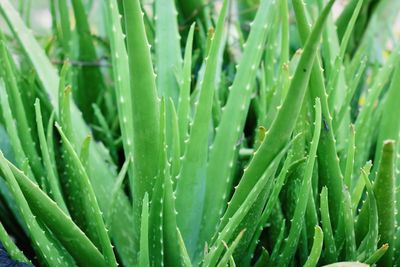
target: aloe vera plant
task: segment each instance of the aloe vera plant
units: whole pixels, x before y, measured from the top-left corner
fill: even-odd
[[[397,115],[400,98],[400,47],[396,32],[381,23],[383,17],[395,19],[398,4],[390,1],[349,1],[338,16],[332,16],[332,7],[341,9],[334,0],[253,0],[194,1],[155,0],[153,4],[143,0],[113,0],[93,1],[71,0],[50,1],[51,28],[39,34],[29,29],[36,23],[34,9],[24,8],[22,0],[17,7],[11,0],[0,0],[0,12],[5,22],[0,35],[0,242],[7,253],[6,261],[37,266],[212,266],[394,266],[400,264],[400,217],[397,211],[400,207],[400,121]]]

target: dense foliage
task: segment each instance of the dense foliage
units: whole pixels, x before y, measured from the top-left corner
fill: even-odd
[[[37,266],[272,266],[317,266],[346,262],[336,266],[370,265],[389,266],[400,264],[399,194],[400,176],[400,118],[400,48],[394,25],[400,4],[392,0],[350,0],[338,16],[331,15],[335,0],[236,0],[229,1],[181,0],[157,0],[153,2],[134,0],[49,0],[52,25],[47,34],[36,35],[29,29],[32,19],[28,1],[0,0],[0,11],[5,22],[0,35],[0,240],[9,256],[1,256],[12,265],[14,261]]]

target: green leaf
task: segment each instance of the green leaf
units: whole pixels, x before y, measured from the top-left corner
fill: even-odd
[[[149,194],[145,193],[142,206],[141,222],[140,235],[141,233],[140,240],[139,262],[139,267],[145,267],[150,266],[149,257],[149,242],[148,238],[149,236],[149,227],[148,223],[149,217],[149,204],[148,195]]]
[[[396,194],[395,189],[395,146],[393,141],[387,139],[383,145],[377,176],[373,188],[376,200],[377,210],[377,215],[379,219],[379,224],[378,229],[380,238],[379,239],[379,245],[382,245],[386,243],[389,245],[388,251],[381,261],[383,264],[392,265],[393,256],[394,251],[395,235],[395,199]],[[371,209],[369,205],[372,205],[369,197],[364,204],[357,220],[357,236],[360,240],[364,235],[368,236],[371,231],[374,231],[374,224],[370,225],[374,215],[374,209]],[[373,253],[370,249],[368,253]],[[367,258],[370,254],[366,254]]]
[[[110,225],[113,214],[113,212],[115,212],[114,206],[118,196],[118,192],[120,192],[123,183],[125,178],[128,171],[129,166],[134,163],[133,162],[132,157],[129,156],[125,161],[121,168],[121,169],[116,179],[113,187],[111,193],[111,198],[110,209],[107,213],[108,216],[106,220],[108,226]]]
[[[358,206],[362,197],[363,191],[364,193],[365,182],[363,178],[361,176],[365,174],[369,175],[372,167],[372,162],[370,161],[369,160],[361,170],[361,175],[358,179],[355,187],[352,192],[351,201],[352,199],[352,205],[354,213],[355,215],[357,212]]]
[[[347,155],[346,165],[344,179],[344,184],[347,186],[348,190],[352,190],[352,177],[354,166],[355,143],[355,133],[354,126],[350,124],[350,137],[349,141],[347,145],[348,146]]]
[[[196,108],[190,134],[183,157],[181,161],[181,169],[177,178],[176,197],[177,220],[179,228],[185,241],[188,252],[192,259],[197,248],[200,229],[204,198],[206,170],[208,155],[209,126],[212,118],[212,104],[215,87],[216,72],[217,72],[218,53],[221,47],[225,20],[228,8],[228,1],[225,0],[219,16],[214,36],[212,38],[211,47],[209,53],[205,59],[205,70],[203,79],[201,83],[200,95]],[[199,211],[194,213],[193,210]]]
[[[367,159],[371,145],[371,136],[370,131],[372,127],[372,122],[371,118],[377,113],[376,108],[374,102],[379,101],[379,97],[386,84],[389,80],[395,67],[399,64],[400,60],[400,45],[394,49],[387,62],[382,67],[376,75],[370,88],[365,100],[365,104],[360,111],[355,124],[355,128],[356,134],[355,138],[356,142],[355,165],[355,168],[358,169],[362,166]]]
[[[255,153],[247,168],[246,168],[238,186],[223,217],[219,228],[222,229],[227,223],[230,218],[242,203],[245,198],[254,186],[259,178],[270,164],[274,158],[288,141],[290,137],[296,122],[297,116],[300,110],[306,91],[309,77],[316,53],[319,39],[325,19],[333,3],[331,0],[320,16],[308,41],[305,47],[290,86],[288,94],[276,118],[259,149]]]
[[[102,214],[98,205],[91,183],[84,167],[81,162],[72,145],[67,138],[59,125],[56,124],[56,127],[61,136],[68,162],[77,173],[70,179],[76,179],[75,182],[79,185],[80,191],[80,197],[82,200],[82,207],[75,207],[75,209],[79,208],[83,209],[83,215],[88,227],[88,234],[93,238],[95,235],[99,243],[106,262],[108,266],[117,266],[116,260],[108,234],[102,216]]]
[[[29,201],[29,205],[33,212],[41,221],[45,222],[46,225],[74,258],[77,263],[82,264],[89,264],[95,266],[107,266],[102,255],[89,239],[75,223],[71,219],[67,214],[63,212],[59,206],[52,200],[36,185],[19,170],[9,162],[7,162],[27,201]]]
[[[27,225],[28,231],[35,249],[42,259],[50,266],[74,266],[73,260],[66,250],[57,243],[53,243],[49,237],[49,233],[44,231],[44,230],[39,224],[32,212],[27,201],[24,196],[17,182],[15,177],[1,151],[0,154],[0,170],[4,178],[7,182],[17,204],[23,218]]]
[[[183,154],[185,150],[185,141],[188,137],[188,133],[190,116],[190,92],[192,76],[191,71],[192,63],[193,37],[195,28],[195,24],[192,24],[187,38],[184,57],[183,70],[182,80],[179,81],[181,86],[180,91],[177,112],[178,115],[179,131],[181,154]]]
[[[141,9],[139,0],[123,0],[126,37],[129,67],[131,107],[131,115],[133,119],[132,132],[133,155],[134,159],[132,178],[130,176],[131,191],[133,198],[133,213],[134,247],[137,247],[139,242],[139,232],[141,207],[143,198],[146,191],[152,200],[152,191],[158,172],[159,157],[161,148],[158,137],[160,136],[159,121],[159,101],[157,97],[156,83],[151,59],[150,48],[147,40],[143,18],[143,13]]]
[[[331,218],[333,227],[335,228],[339,220],[339,213],[342,193],[342,180],[343,180],[336,151],[335,137],[334,137],[332,129],[332,119],[328,104],[325,87],[324,76],[322,70],[322,65],[319,56],[316,56],[316,59],[312,67],[310,82],[310,94],[312,98],[319,97],[321,101],[322,113],[322,117],[324,122],[320,138],[321,140],[318,148],[319,178],[322,182],[322,185],[326,185],[331,193],[329,194],[330,210]],[[307,19],[306,10],[303,1],[297,0],[292,0],[301,41],[304,45],[310,34],[310,25]],[[333,4],[330,0],[327,5]]]
[[[271,215],[274,207],[276,207],[277,201],[285,180],[287,176],[289,170],[292,166],[292,155],[290,151],[278,176],[272,185],[272,192],[268,196],[267,202],[261,215],[258,220],[256,229],[251,241],[247,249],[247,250],[251,252],[255,251],[257,245],[262,232],[267,225]],[[246,264],[248,264],[251,260],[252,255],[248,252],[248,258]],[[253,218],[249,220],[251,224]]]
[[[320,204],[321,218],[322,226],[324,234],[324,239],[325,249],[324,262],[330,263],[332,262],[336,262],[338,258],[336,246],[335,241],[333,234],[331,223],[329,211],[328,196],[328,191],[327,187],[323,187],[323,188],[320,195]]]
[[[34,68],[39,82],[47,94],[56,112],[59,110],[58,93],[59,77],[55,69],[39,44],[23,22],[8,0],[0,0],[0,10],[27,58]],[[114,174],[112,167],[105,163],[105,159],[103,155],[104,147],[98,143],[94,143],[90,148],[90,166],[94,189],[101,208],[104,212],[108,210],[109,200],[108,188],[112,187]],[[120,253],[124,253],[127,247],[132,247],[134,232],[134,227],[125,227],[128,225],[133,225],[131,208],[127,197],[120,193],[115,206],[116,212],[112,221],[111,233],[116,245],[117,249]],[[75,105],[71,105],[71,116],[74,123],[74,129],[79,142],[85,138],[88,134],[88,128]],[[127,254],[131,255],[128,250]]]
[[[305,264],[304,263],[304,267],[312,267],[317,266],[318,261],[321,254],[322,247],[323,243],[323,233],[322,229],[318,226],[315,227],[314,241],[310,254]]]
[[[284,219],[281,223],[280,231],[275,244],[274,245],[270,258],[268,262],[268,266],[276,266],[277,262],[278,262],[279,254],[280,253],[282,244],[284,240],[285,234],[286,225],[286,221]]]
[[[38,98],[35,103],[36,119],[37,126],[40,145],[41,150],[44,164],[47,174],[47,182],[50,187],[50,194],[55,201],[62,210],[68,215],[68,210],[65,203],[60,187],[58,177],[56,176],[54,167],[51,161],[49,150],[44,131],[40,102]]]
[[[92,122],[94,114],[93,113],[92,104],[96,103],[100,104],[100,96],[104,93],[105,87],[102,74],[98,66],[88,66],[83,64],[74,70],[77,80],[77,88],[74,88],[74,92],[75,100],[83,115],[86,121]],[[82,0],[71,0],[76,24],[75,28],[77,35],[77,45],[78,55],[73,55],[72,60],[85,63],[88,62],[97,62],[98,58],[91,34],[87,15]]]
[[[39,155],[36,149],[35,144],[33,138],[31,134],[31,130],[27,120],[25,107],[24,107],[15,74],[14,73],[11,66],[11,55],[9,54],[3,39],[3,37],[0,42],[0,53],[3,64],[5,84],[6,90],[9,97],[10,106],[14,119],[18,121],[15,125],[22,148],[26,155],[29,161],[29,164],[32,168],[32,170],[42,187],[44,186],[42,177],[43,173],[43,167],[41,164]]]
[[[15,123],[15,121],[12,115],[10,106],[9,97],[5,88],[4,82],[1,78],[0,83],[0,93],[1,107],[2,113],[5,123],[5,127],[7,131],[8,136],[10,137],[10,141],[14,155],[17,166],[23,166],[24,161],[27,159],[26,155],[22,147],[21,141],[18,135],[17,129]],[[36,182],[35,178],[30,168],[29,168],[27,173],[30,178],[31,179]]]
[[[158,174],[155,179],[154,189],[152,191],[152,196],[149,217],[149,243],[151,244],[150,263],[151,266],[159,266],[164,264],[164,223],[164,196],[166,175],[169,175],[169,171],[167,159],[166,146],[166,120],[165,99],[161,98],[160,115],[160,125],[161,133],[160,131],[159,141],[163,148],[159,150]]]
[[[218,267],[222,267],[227,266],[228,263],[235,250],[239,243],[246,229],[243,229],[231,244],[232,245],[228,246],[226,245],[227,250],[223,256],[222,257],[217,266]]]
[[[254,266],[255,267],[266,267],[269,259],[269,255],[267,250],[264,248],[262,248],[261,254]]]
[[[204,207],[204,213],[202,218],[203,224],[200,236],[200,243],[209,242],[213,234],[218,228],[219,220],[226,207],[226,201],[230,194],[230,187],[232,176],[232,171],[237,147],[236,145],[242,133],[248,108],[250,103],[250,99],[252,92],[252,87],[262,55],[267,33],[269,29],[270,15],[277,7],[274,1],[264,0],[261,4],[254,22],[243,53],[242,58],[238,66],[234,81],[230,90],[227,102],[223,109],[222,116],[218,125],[214,141],[210,150],[207,170],[206,175],[206,185]],[[266,159],[264,167],[260,172],[264,172],[271,159]],[[277,147],[278,150],[271,152],[271,156],[283,147]],[[255,176],[261,176],[261,173]],[[253,185],[256,181],[252,181]]]
[[[284,155],[293,143],[289,142],[280,152],[273,160],[265,172],[265,175],[262,175],[254,186],[250,191],[236,211],[228,221],[226,225],[222,228],[220,232],[216,233],[215,240],[210,248],[208,253],[205,257],[204,262],[204,266],[214,266],[217,262],[222,252],[224,246],[224,242],[229,242],[232,238],[235,232],[258,198],[260,194],[264,189],[271,176],[275,172],[276,168]],[[237,190],[240,188],[238,186]]]
[[[156,32],[155,46],[156,58],[157,87],[160,97],[165,97],[165,99],[172,98],[174,105],[177,106],[179,93],[179,86],[178,81],[181,81],[182,71],[182,60],[180,48],[180,38],[178,29],[177,14],[174,0],[156,0],[154,4],[155,10],[155,16],[154,16]],[[177,74],[178,82],[175,75]]]
[[[362,176],[365,182],[367,190],[367,196],[369,201],[363,204],[367,204],[369,211],[368,230],[358,249],[360,255],[358,257],[362,259],[371,255],[375,252],[378,240],[379,231],[378,228],[378,213],[376,199],[374,191],[371,183],[367,174],[362,170],[363,174]]]
[[[115,87],[119,123],[121,130],[122,141],[124,150],[125,158],[133,157],[134,160],[133,136],[132,95],[131,97],[129,65],[127,52],[125,44],[125,36],[122,31],[122,27],[118,8],[118,4],[116,0],[110,0],[108,1],[102,1],[103,10],[105,10],[106,30],[110,40],[111,56],[113,68],[113,75]],[[139,247],[139,224],[140,208],[136,209],[135,214],[130,211],[131,208],[127,209],[128,215],[128,221],[121,221],[119,217],[121,210],[117,208],[125,197],[123,193],[119,192],[115,202],[116,204],[114,216],[114,220],[110,221],[114,227],[110,229],[119,254],[124,265],[131,266],[135,265],[136,261],[136,257],[132,257]],[[129,179],[132,180],[134,175],[134,164],[129,164]],[[142,199],[137,198],[135,203],[141,203]],[[134,224],[133,219],[133,215],[137,216]],[[128,225],[136,225],[133,227],[128,227]],[[112,211],[109,206],[108,211]],[[116,235],[119,231],[121,234]]]
[[[300,235],[301,229],[303,225],[303,219],[307,206],[308,198],[311,192],[311,182],[312,176],[319,140],[321,129],[322,120],[321,107],[320,100],[317,98],[315,102],[315,108],[316,112],[314,133],[306,165],[302,183],[300,189],[299,196],[302,196],[297,202],[292,221],[291,226],[288,237],[286,240],[282,254],[280,255],[279,266],[286,266],[294,255],[298,242]]]
[[[380,264],[382,264],[382,261],[380,261],[381,258],[386,255],[388,248],[389,250],[389,246],[388,244],[384,244],[376,251],[366,260],[365,261],[366,264],[373,265],[379,261]]]
[[[8,234],[4,228],[3,224],[0,221],[0,239],[1,243],[4,247],[12,259],[17,260],[15,261],[23,262],[29,264],[30,262],[23,253],[14,243],[12,239]]]

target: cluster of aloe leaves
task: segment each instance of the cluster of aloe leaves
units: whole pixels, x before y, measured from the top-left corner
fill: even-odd
[[[230,0],[218,1],[192,0],[120,0],[48,0],[53,25],[47,35],[36,36],[29,28],[32,19],[27,1],[0,0],[0,11],[6,25],[0,33],[0,242],[13,260],[37,266],[306,266],[336,265],[340,262],[359,262],[365,265],[392,266],[400,264],[400,218],[396,203],[400,203],[400,118],[400,45],[392,28],[400,3],[388,0],[350,0],[337,18],[332,15],[333,0]]]

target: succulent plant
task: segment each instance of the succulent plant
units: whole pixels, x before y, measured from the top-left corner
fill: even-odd
[[[389,1],[350,1],[336,21],[331,12],[335,0],[297,0],[223,1],[219,2],[155,0],[153,5],[140,0],[66,1],[48,1],[53,25],[47,34],[36,37],[30,29],[30,13],[20,2],[20,11],[8,0],[0,0],[0,11],[7,25],[0,33],[0,238],[5,264],[52,266],[329,266],[394,266],[400,263],[400,237],[398,208],[400,176],[400,120],[397,116],[400,100],[400,53],[398,39],[382,20],[392,23],[400,4]],[[250,5],[251,12],[243,14]]]

